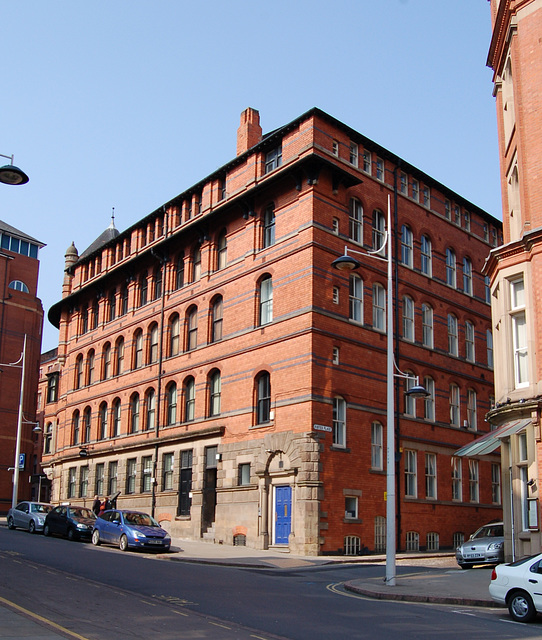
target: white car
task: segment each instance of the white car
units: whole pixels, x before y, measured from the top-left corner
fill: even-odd
[[[511,617],[515,620],[521,622],[530,622],[536,617],[537,613],[542,613],[542,553],[537,555],[528,557],[509,564],[501,564],[494,568],[489,587],[489,591],[493,600],[508,607]]]

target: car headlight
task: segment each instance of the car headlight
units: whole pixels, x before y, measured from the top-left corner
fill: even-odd
[[[83,523],[79,523],[75,526],[79,529],[85,530],[89,528],[89,526]]]
[[[503,542],[495,542],[497,543],[493,543],[489,544],[488,549],[489,550],[498,550],[502,548],[503,546]]]

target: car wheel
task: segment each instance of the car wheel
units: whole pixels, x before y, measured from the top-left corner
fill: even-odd
[[[72,541],[76,540],[77,536],[75,531],[71,526],[69,529],[68,527],[67,536],[68,540]]]
[[[516,591],[508,598],[508,607],[510,615],[515,621],[522,622],[530,622],[535,618],[536,612],[531,598],[529,594],[523,591]]]
[[[44,536],[49,536],[50,534],[50,528],[48,524],[45,524],[44,527],[44,531],[43,529]]]
[[[10,516],[8,519],[8,528],[11,529],[15,529],[15,527],[13,517]]]
[[[30,520],[28,529],[31,534],[34,534],[36,531],[36,525],[34,521],[35,520]]]
[[[124,552],[128,549],[128,539],[126,535],[122,534],[120,538],[119,545],[120,550]]]
[[[100,542],[100,538],[99,531],[95,529],[92,534],[92,544],[96,546],[99,546],[101,541]]]

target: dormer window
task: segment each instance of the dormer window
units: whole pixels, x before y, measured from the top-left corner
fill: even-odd
[[[280,145],[267,152],[265,158],[265,174],[269,173],[281,166],[282,162],[282,146]]]

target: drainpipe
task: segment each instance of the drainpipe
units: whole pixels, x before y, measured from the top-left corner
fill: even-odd
[[[162,368],[164,356],[164,340],[165,298],[167,283],[167,255],[151,251],[152,255],[160,261],[162,274],[161,306],[160,313],[159,338],[159,352],[157,382],[156,412],[155,419],[155,443],[153,460],[152,483],[151,514],[153,518],[155,516],[156,500],[157,472],[158,468],[160,424],[161,416],[162,380],[163,373]],[[168,213],[164,205],[163,209],[164,215],[164,239],[167,239],[168,229]]]
[[[512,460],[512,453],[511,442],[509,438],[507,446],[508,446],[509,475],[510,506],[511,533],[512,549],[512,562],[515,562],[516,558],[515,551],[515,527],[514,506],[513,485]]]
[[[393,294],[394,298],[394,331],[395,329],[394,342],[395,366],[398,366],[400,354],[399,325],[398,283],[399,273],[398,265],[399,261],[399,252],[397,226],[398,228],[398,202],[397,173],[398,165],[393,170],[394,178],[394,220],[392,228],[394,245],[393,252],[394,290]],[[400,409],[401,395],[399,386],[396,381],[394,375],[394,383],[395,399],[394,403],[395,409],[395,467],[396,489],[396,550],[400,550],[401,530],[401,523],[402,519],[401,508],[401,485],[400,462],[401,457],[399,453],[400,443]]]

